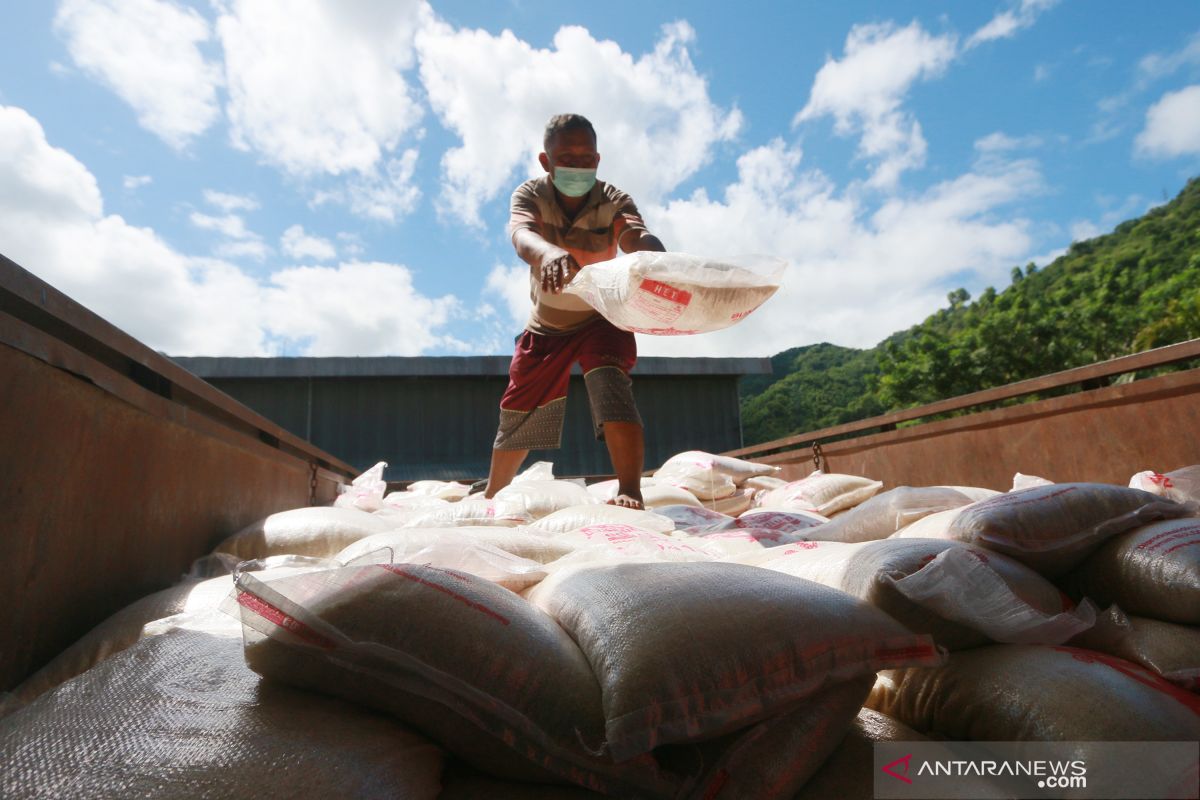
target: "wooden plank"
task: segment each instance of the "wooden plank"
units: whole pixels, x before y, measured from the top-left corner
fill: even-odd
[[[730,451],[722,454],[744,458],[759,453],[812,442],[856,432],[890,426],[924,417],[955,411],[1093,380],[1200,358],[1200,338],[1187,341],[1014,383],[887,414],[791,436]]]

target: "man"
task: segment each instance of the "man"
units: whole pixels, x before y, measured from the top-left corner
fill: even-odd
[[[510,483],[530,450],[559,448],[571,365],[581,363],[597,438],[605,441],[618,479],[617,505],[642,509],[640,478],[644,455],[643,430],[628,374],[637,359],[634,334],[616,328],[582,300],[561,290],[582,268],[615,257],[620,251],[665,250],[658,238],[649,233],[631,197],[595,177],[600,157],[593,125],[581,115],[565,114],[552,117],[546,127],[539,162],[547,174],[523,183],[513,194],[508,230],[518,256],[529,264],[532,308],[525,332],[518,340],[510,368],[510,383],[500,403],[500,419],[485,495],[490,498]]]

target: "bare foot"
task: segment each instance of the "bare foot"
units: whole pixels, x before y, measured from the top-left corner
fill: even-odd
[[[633,493],[621,493],[607,503],[609,504],[639,510],[644,510],[643,502],[639,492],[636,497]]]

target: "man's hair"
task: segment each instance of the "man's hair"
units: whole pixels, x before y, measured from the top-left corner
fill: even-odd
[[[558,114],[551,117],[545,128],[543,143],[544,151],[548,151],[550,143],[555,136],[564,131],[578,129],[587,130],[592,136],[593,140],[597,140],[596,133],[590,121],[581,115],[577,114]]]

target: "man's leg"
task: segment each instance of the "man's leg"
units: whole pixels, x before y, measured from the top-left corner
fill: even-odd
[[[625,422],[609,421],[604,423],[604,437],[618,481],[618,495],[612,502],[617,505],[640,509],[644,506],[641,491],[641,476],[644,458],[644,434],[642,424],[635,422]]]
[[[507,450],[493,449],[487,486],[484,493],[485,498],[493,498],[496,493],[511,483],[529,452],[529,450]]]

